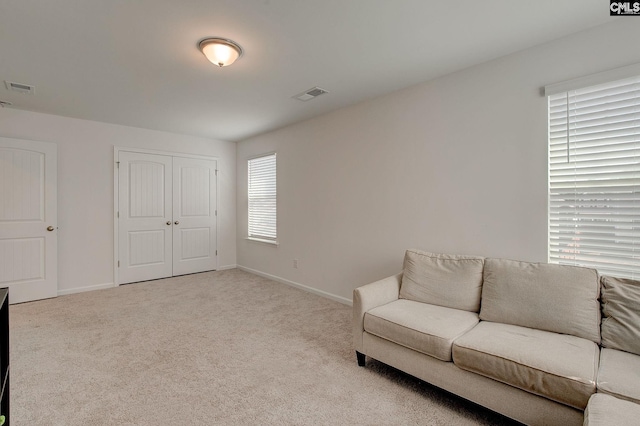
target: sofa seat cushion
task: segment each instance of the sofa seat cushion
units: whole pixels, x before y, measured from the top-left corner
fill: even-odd
[[[629,425],[638,424],[638,419],[640,419],[640,405],[601,393],[592,394],[584,413],[584,426],[624,425]]]
[[[640,404],[640,356],[625,352],[606,348],[602,348],[600,358],[600,365],[597,380],[597,386],[598,392],[605,393]]]
[[[364,319],[364,331],[390,341],[444,361],[452,361],[451,349],[453,341],[458,337],[474,327],[479,321],[476,313],[417,302],[403,299],[398,300],[375,308],[366,313]]]
[[[456,366],[570,406],[583,410],[596,388],[596,377],[599,359],[599,348],[594,342],[581,338],[501,323],[481,322],[473,329],[455,341],[453,347],[453,359]]]

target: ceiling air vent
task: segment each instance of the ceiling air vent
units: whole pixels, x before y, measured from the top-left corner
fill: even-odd
[[[5,85],[7,89],[8,90],[17,92],[25,94],[34,94],[35,90],[35,86],[30,85],[26,84],[13,82],[5,81]]]
[[[297,95],[293,96],[293,98],[303,101],[308,101],[314,98],[323,94],[328,93],[329,92],[319,87],[314,87],[304,92]]]

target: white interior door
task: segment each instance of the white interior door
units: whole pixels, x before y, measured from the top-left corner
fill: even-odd
[[[172,244],[173,236],[172,215],[173,211],[172,198],[172,158],[168,156],[137,153],[121,151],[119,155],[118,206],[118,233],[119,255],[118,281],[120,284],[172,276]]]
[[[13,139],[0,138],[0,287],[10,287],[10,304],[57,296],[57,149],[56,144]]]
[[[217,268],[216,246],[217,242],[216,229],[217,210],[216,201],[216,161],[210,160],[173,157],[173,189],[174,200],[173,217],[174,221],[173,232],[174,237],[173,264],[173,275],[179,275],[213,270]]]

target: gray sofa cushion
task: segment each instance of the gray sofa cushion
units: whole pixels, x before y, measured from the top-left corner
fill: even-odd
[[[606,347],[625,351],[640,355],[640,281],[602,276],[601,281],[602,286],[601,293],[602,309],[604,317],[601,325],[602,345]]]
[[[364,328],[366,332],[444,361],[451,361],[451,347],[454,339],[474,327],[479,321],[476,313],[427,304],[408,300],[400,299],[399,300],[374,308],[366,313],[364,319]]]
[[[470,371],[579,409],[584,409],[590,396],[595,392],[599,352],[598,346],[592,341],[569,335],[565,335],[500,323],[482,322],[471,330],[456,340],[453,345],[453,358],[455,365],[462,369]]]
[[[600,393],[595,393],[590,399],[584,413],[584,426],[589,426],[632,425],[640,423],[640,405],[604,394]]]
[[[480,313],[481,320],[511,324],[586,338],[596,343],[600,343],[600,305],[598,300],[600,288],[597,271],[593,269],[552,264],[520,262],[502,259],[485,259],[483,288],[482,293],[482,307]]]
[[[405,255],[403,275],[400,291],[400,298],[474,312],[479,312],[482,283],[483,265],[483,258],[479,257],[437,254],[413,250],[407,250]]]
[[[640,403],[640,356],[633,354],[613,349],[603,348],[600,357],[600,363],[597,381],[597,386],[598,392],[603,392],[624,399],[634,402]]]

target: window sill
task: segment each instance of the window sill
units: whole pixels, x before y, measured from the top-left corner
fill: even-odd
[[[277,247],[279,244],[277,241],[261,239],[257,238],[247,237],[246,240],[249,241],[264,244],[268,245],[275,246]]]

